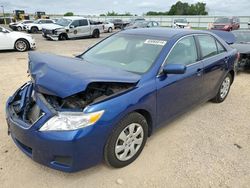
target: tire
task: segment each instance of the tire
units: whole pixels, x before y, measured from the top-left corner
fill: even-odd
[[[68,38],[67,34],[60,34],[59,36],[59,40],[67,40]]]
[[[38,31],[39,31],[37,27],[32,27],[31,29],[31,33],[38,33]]]
[[[111,26],[108,30],[108,33],[112,33],[112,29]]]
[[[140,154],[144,147],[147,140],[148,134],[148,125],[146,119],[140,113],[134,112],[129,114],[119,122],[115,130],[111,134],[105,147],[104,154],[104,158],[106,163],[110,166],[117,168],[121,168],[126,166],[132,163]]]
[[[19,25],[17,28],[17,31],[22,31],[22,29]]]
[[[100,37],[100,33],[99,30],[95,29],[97,30],[94,30],[92,35],[94,39],[95,38],[99,38]]]
[[[212,100],[212,101],[216,103],[220,103],[224,101],[226,98],[230,90],[230,87],[232,83],[232,77],[230,73],[229,72],[223,80],[219,88],[219,90],[217,94]]]
[[[23,39],[18,39],[15,43],[15,49],[20,52],[24,52],[28,50],[29,49],[29,45],[27,41]]]

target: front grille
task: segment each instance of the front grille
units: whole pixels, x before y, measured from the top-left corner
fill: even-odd
[[[215,25],[214,28],[219,29],[223,29],[224,27],[224,25]]]
[[[53,34],[53,31],[52,30],[42,29],[42,32],[45,34]]]

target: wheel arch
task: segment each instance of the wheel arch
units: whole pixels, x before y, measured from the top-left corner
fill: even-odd
[[[151,115],[150,112],[144,109],[136,109],[138,110],[133,111],[138,113],[140,114],[146,119],[148,126],[148,136],[149,138],[152,134],[153,130],[153,120]]]

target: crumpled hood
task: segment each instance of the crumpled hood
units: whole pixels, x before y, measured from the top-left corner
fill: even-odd
[[[236,49],[237,49],[239,53],[244,54],[250,54],[250,44],[246,43],[234,43],[236,44],[232,44],[231,46]]]
[[[56,29],[65,28],[63,26],[56,24],[46,24],[48,25],[43,25],[43,29],[52,30]]]
[[[84,61],[80,59],[60,56],[45,53],[29,52],[29,70],[35,90],[41,93],[57,96],[63,98],[76,94],[85,90],[90,83],[95,82],[108,82],[131,83],[135,83],[139,81],[141,77],[140,75],[114,68],[98,65]]]

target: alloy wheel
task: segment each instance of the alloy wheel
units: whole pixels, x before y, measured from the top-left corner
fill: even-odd
[[[137,153],[141,146],[144,138],[144,134],[143,129],[141,125],[137,123],[132,123],[125,127],[118,137],[116,142],[115,149],[115,154],[118,160],[119,159],[121,161],[126,161],[130,159]]]
[[[220,89],[220,97],[223,99],[226,97],[229,91],[230,87],[230,78],[228,77],[226,77],[223,82]]]

